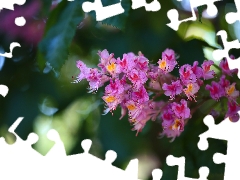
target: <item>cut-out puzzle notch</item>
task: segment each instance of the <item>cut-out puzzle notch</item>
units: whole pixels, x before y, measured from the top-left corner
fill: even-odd
[[[137,9],[141,7],[145,7],[145,10],[148,11],[159,11],[161,8],[161,4],[157,1],[159,0],[154,0],[150,3],[147,3],[146,0],[132,0],[132,9]]]
[[[205,132],[199,135],[200,139],[198,143],[198,146],[200,150],[204,150],[208,149],[208,143],[207,139],[210,138],[218,139],[223,140],[227,140],[227,154],[225,155],[219,153],[215,153],[213,157],[213,160],[215,164],[225,163],[225,167],[224,180],[227,180],[240,179],[240,174],[238,173],[239,169],[239,167],[236,163],[236,162],[240,162],[240,158],[239,154],[240,150],[240,146],[238,142],[238,138],[240,135],[240,121],[234,122],[232,122],[227,118],[217,125],[215,125],[214,118],[210,115],[209,115],[204,118],[204,122],[208,127],[209,129]],[[240,111],[238,113],[240,116]]]
[[[178,173],[177,180],[194,180],[193,178],[185,177],[185,157],[175,157],[171,155],[169,155],[166,160],[166,161],[169,166],[173,166],[177,165],[178,167]],[[199,170],[199,176],[201,176],[197,179],[200,180],[207,180],[208,174],[209,176],[209,168],[207,167],[201,167]]]
[[[0,3],[0,12],[4,7],[5,9],[14,10],[14,4],[18,5],[22,5],[25,4],[26,0],[5,0],[3,4],[3,2]],[[21,47],[19,43],[16,42],[12,42],[10,45],[10,51],[8,54],[7,52],[3,54],[1,53],[0,52],[0,56],[3,56],[8,58],[12,58],[12,52],[15,47]],[[22,17],[19,17],[15,18],[15,24],[18,26],[23,26],[27,23],[26,22],[25,18],[21,16]]]
[[[171,22],[167,24],[169,27],[176,31],[178,30],[179,26],[182,22],[191,21],[196,21],[197,19],[197,17],[195,13],[194,8],[196,8],[200,6],[207,5],[206,13],[211,16],[217,15],[218,11],[217,7],[213,4],[218,1],[223,1],[221,0],[189,0],[190,5],[192,14],[192,17],[186,18],[188,19],[180,20],[179,19],[179,13],[176,9],[172,9],[167,12],[167,15],[170,21]]]
[[[104,7],[101,0],[96,0],[93,2],[88,2],[88,1],[83,3],[82,6],[83,11],[89,13],[87,12],[95,11],[96,13],[96,19],[97,21],[101,21],[107,18],[118,15],[124,13],[124,9],[122,8],[121,4],[121,0],[120,1],[120,2],[112,5],[106,6]]]
[[[8,145],[3,137],[0,138],[0,160],[8,163],[1,163],[0,167],[2,170],[1,176],[10,179],[18,179],[18,178],[27,180],[34,179],[60,179],[64,178],[71,179],[103,179],[110,180],[114,179],[119,180],[125,179],[130,180],[138,179],[138,160],[135,159],[130,162],[125,171],[112,166],[112,162],[117,158],[117,153],[111,150],[107,152],[105,160],[102,160],[88,153],[92,143],[89,139],[82,141],[82,147],[84,151],[83,153],[74,155],[67,156],[64,146],[58,133],[56,130],[51,129],[47,134],[48,139],[54,141],[55,143],[48,153],[44,156],[39,153],[32,148],[32,145],[38,141],[38,135],[34,133],[30,133],[26,141],[22,140],[14,131],[24,118],[20,116],[11,126],[8,131],[14,134],[16,138],[16,142],[12,145]],[[154,175],[156,180],[159,180],[159,172],[155,171]],[[13,168],[18,173],[10,173]],[[32,177],[31,174],[37,174],[37,177]],[[45,173],[38,174],[43,171]],[[112,171],[109,173],[109,168]]]
[[[223,43],[224,49],[220,49],[214,50],[212,54],[214,59],[217,61],[219,61],[225,57],[228,62],[229,69],[232,70],[239,66],[239,64],[240,58],[236,59],[231,59],[231,57],[229,55],[229,51],[234,48],[239,49],[240,49],[240,44],[238,40],[237,39],[229,42],[228,40],[227,42],[227,32],[224,30],[222,30],[218,32],[217,35],[221,37]],[[238,78],[240,78],[240,72],[238,69]]]
[[[232,24],[237,21],[240,21],[240,1],[238,0],[234,0],[237,11],[238,12],[230,12],[225,15],[225,18],[228,23],[228,24]]]

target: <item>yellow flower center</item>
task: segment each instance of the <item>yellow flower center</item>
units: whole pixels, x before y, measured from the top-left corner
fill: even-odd
[[[128,110],[132,111],[133,110],[136,108],[135,105],[131,104],[127,106]]]
[[[171,127],[172,130],[179,130],[180,129],[181,123],[179,119],[176,119],[174,123]]]
[[[105,99],[107,103],[111,103],[115,101],[117,99],[113,96],[107,96],[109,97],[105,97],[107,98]]]
[[[167,64],[166,61],[167,60],[162,60],[159,65],[160,70],[161,69],[165,69]]]
[[[107,66],[107,70],[110,72],[113,72],[116,68],[116,64],[112,63]]]
[[[188,86],[187,87],[189,92],[192,92],[193,88],[193,84],[188,84]]]
[[[235,86],[233,85],[231,85],[230,88],[227,89],[227,94],[230,95],[235,91]]]
[[[184,89],[184,91],[186,94],[190,94],[193,90],[193,84],[189,83],[191,84],[188,84],[186,89]]]

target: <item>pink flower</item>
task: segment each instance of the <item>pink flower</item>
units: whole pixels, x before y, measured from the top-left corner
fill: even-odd
[[[164,129],[167,128],[173,123],[174,119],[174,113],[172,109],[171,110],[171,105],[169,105],[169,107],[168,105],[166,109],[161,115],[162,121],[162,125]]]
[[[136,136],[138,136],[138,133],[142,131],[142,130],[145,126],[146,123],[149,119],[143,116],[141,116],[142,119],[134,123],[134,127],[132,128],[133,132],[135,129],[137,131]]]
[[[106,69],[113,78],[114,76],[114,78],[118,76],[119,73],[120,75],[121,71],[120,66],[117,64],[115,59],[111,59],[105,68],[106,68]]]
[[[158,67],[159,66],[155,66],[151,64],[150,64],[148,69],[147,76],[149,78],[155,81],[156,81],[159,76]]]
[[[119,95],[123,93],[124,93],[124,84],[127,83],[123,80],[116,79],[115,81],[111,80],[110,79],[110,84],[105,87],[105,94],[111,94],[115,96],[115,95]]]
[[[189,83],[188,85],[187,83],[187,88],[186,88],[183,90],[187,97],[189,98],[187,99],[191,101],[192,99],[193,98],[196,103],[196,101],[195,96],[196,98],[195,94],[199,91],[200,87],[197,83]]]
[[[128,79],[132,82],[135,88],[138,89],[148,80],[147,75],[145,72],[134,69],[132,69],[127,75]]]
[[[179,104],[175,104],[171,103],[166,106],[164,111],[163,112],[161,116],[162,120],[162,123],[163,131],[160,135],[162,138],[165,134],[168,138],[172,138],[171,142],[172,141],[183,132],[184,128],[184,120],[183,118],[179,118],[177,117],[175,111],[174,113],[173,107],[174,109],[178,108],[175,106]],[[184,110],[180,110],[181,113],[179,114],[185,114],[186,117],[188,113],[189,112],[183,113]],[[181,102],[184,103],[184,101]],[[190,115],[190,112],[189,113]]]
[[[149,60],[140,52],[139,51],[139,56],[136,57],[134,61],[136,63],[137,67],[137,69],[139,69],[141,71],[147,72],[148,68],[148,66]]]
[[[190,117],[190,110],[187,106],[187,101],[183,99],[179,102],[182,104],[178,104],[175,102],[172,103],[172,109],[174,112],[176,116],[177,117],[182,119],[186,119]]]
[[[112,95],[105,95],[107,96],[103,96],[102,99],[106,102],[107,106],[108,107],[104,110],[104,114],[106,114],[110,111],[111,111],[115,110],[119,103],[121,103],[121,99]]]
[[[110,79],[110,84],[105,87],[105,96],[102,97],[102,99],[106,102],[107,106],[106,111],[105,109],[105,114],[109,112],[110,111],[115,110],[118,105],[118,104],[122,103],[122,102],[124,98],[125,90],[124,86],[126,82],[123,80],[116,79],[115,81],[111,80]]]
[[[132,53],[127,53],[129,54],[123,54],[123,58],[122,60],[118,59],[117,60],[117,64],[119,65],[121,72],[127,73],[133,69],[136,65],[134,61],[135,57],[136,56]]]
[[[147,121],[156,119],[156,114],[160,113],[159,108],[161,111],[161,109],[165,103],[161,102],[153,102],[149,101],[142,104],[137,104],[130,100],[126,104],[128,108],[130,115],[131,118],[129,119],[130,123],[133,123],[134,127],[132,130],[137,130],[137,134],[136,134],[137,136],[139,132],[141,132],[145,125]]]
[[[236,100],[237,97],[239,97],[239,90],[238,92],[235,88],[236,83],[233,83],[227,87],[225,87],[225,92],[227,96],[230,100]]]
[[[171,49],[167,49],[163,52],[162,53],[162,59],[166,59],[168,61],[173,62],[173,65],[176,61],[175,52]]]
[[[89,87],[90,85],[89,90],[90,90],[89,93],[93,92],[94,91],[98,90],[99,87],[103,86],[104,82],[102,82],[103,76],[98,70],[99,69],[93,68],[95,69],[90,69],[90,72],[86,78],[89,83]]]
[[[198,61],[194,61],[193,65],[191,71],[192,69],[192,71],[198,79],[202,77],[203,75],[203,69],[199,67],[198,66]]]
[[[97,55],[98,54],[100,58],[100,64],[99,62],[98,67],[100,67],[102,69],[103,73],[106,73],[107,69],[106,71],[106,67],[109,63],[112,58],[114,58],[114,54],[113,53],[109,54],[109,53],[106,49],[102,51],[98,51]]]
[[[203,76],[204,80],[206,80],[214,78],[215,72],[212,70],[210,70],[211,65],[212,65],[215,63],[211,60],[205,60],[202,65],[203,72]]]
[[[174,51],[170,49],[166,49],[162,54],[162,59],[159,59],[158,64],[159,64],[159,68],[161,71],[161,72],[165,73],[165,74],[170,72],[173,71],[174,67],[178,64],[177,63],[175,56],[175,52]]]
[[[138,91],[136,91],[132,92],[132,100],[134,100],[136,102],[143,103],[148,101],[149,100],[149,96],[144,86],[141,86]]]
[[[127,108],[129,112],[130,119],[132,120],[137,118],[141,112],[143,108],[142,104],[136,102],[132,100],[130,100],[126,102],[125,105]]]
[[[105,82],[109,80],[110,79],[106,76],[102,74],[97,70],[99,69],[93,68],[89,68],[80,60],[76,62],[76,66],[80,69],[81,72],[80,73],[77,77],[77,80],[73,81],[76,83],[80,82],[81,80],[86,79],[89,83],[89,93],[93,92],[94,91],[98,90],[99,87],[103,86]]]
[[[233,73],[237,73],[236,74],[238,73],[238,69],[237,68],[232,70],[229,69],[229,66],[227,61],[225,57],[220,63],[219,66],[222,70],[223,73],[228,75],[231,76],[232,76]]]
[[[186,64],[182,66],[181,66],[180,70],[179,68],[180,78],[184,85],[191,83],[197,82],[196,81],[196,75],[193,73],[192,68],[190,65]]]
[[[81,72],[80,73],[77,77],[77,78],[76,82],[80,82],[81,80],[86,79],[86,78],[90,72],[90,68],[88,68],[85,64],[84,62],[83,64],[83,62],[79,60],[79,61],[76,62],[77,69],[78,68],[79,68]]]
[[[176,118],[170,126],[163,129],[163,131],[160,135],[162,138],[165,134],[168,138],[172,138],[171,142],[183,132],[184,128],[184,120]]]
[[[227,80],[225,75],[222,75],[220,78],[219,84],[220,84],[224,89],[230,85],[230,82]]]
[[[238,111],[240,111],[240,106],[238,105],[234,102],[228,102],[228,110],[225,116],[225,118],[229,117],[230,121],[235,122],[237,122],[239,120],[239,116]]]
[[[169,85],[165,83],[163,84],[162,88],[165,92],[163,93],[167,96],[171,96],[170,97],[171,100],[175,98],[175,95],[181,94],[183,89],[183,88],[179,80],[175,81],[174,81]]]
[[[206,85],[205,89],[210,91],[210,95],[212,98],[213,99],[219,101],[220,98],[225,95],[225,93],[223,87],[218,83],[214,81],[212,82],[211,83],[211,87],[210,85]]]

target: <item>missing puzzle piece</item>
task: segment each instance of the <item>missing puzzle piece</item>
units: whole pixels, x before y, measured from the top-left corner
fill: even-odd
[[[239,168],[236,164],[236,162],[240,162],[240,154],[239,156],[240,148],[238,141],[239,142],[236,137],[240,137],[240,121],[234,122],[232,122],[227,118],[217,125],[215,124],[214,119],[211,115],[209,115],[204,118],[204,124],[206,124],[209,128],[207,131],[199,135],[200,139],[198,146],[200,150],[204,150],[208,149],[208,143],[207,138],[219,139],[223,140],[227,140],[227,154],[225,155],[219,153],[215,153],[213,157],[213,159],[214,163],[219,164],[224,162],[225,163],[225,167],[224,180],[240,179]],[[240,111],[237,113],[240,114]],[[228,133],[223,133],[226,132]]]
[[[0,12],[3,8],[5,9],[14,10],[14,4],[18,5],[22,5],[26,3],[26,0],[5,0],[3,4],[3,2],[0,3]],[[24,26],[26,22],[25,18],[23,17],[17,17],[15,20],[15,24],[18,26]]]
[[[206,11],[208,15],[213,16],[217,14],[218,13],[218,9],[217,8],[214,4],[214,2],[221,1],[223,0],[189,0],[191,8],[192,13],[192,17],[182,20],[179,21],[179,14],[177,10],[176,9],[172,9],[167,12],[167,15],[170,21],[171,22],[167,24],[169,27],[176,31],[178,30],[179,26],[182,22],[191,21],[195,21],[197,18],[195,13],[194,8],[196,8],[200,6],[207,5],[207,9]]]
[[[232,24],[237,21],[240,21],[240,1],[238,0],[234,0],[237,11],[238,12],[231,12],[227,13],[225,17],[226,21],[230,24]]]
[[[229,56],[229,51],[234,48],[237,49],[239,49],[240,48],[240,44],[238,40],[237,39],[233,41],[228,42],[227,39],[227,32],[225,30],[221,30],[216,34],[221,37],[223,43],[224,49],[218,49],[214,51],[213,52],[212,54],[214,59],[217,61],[219,61],[224,58],[226,58],[228,62],[229,68],[231,70],[237,68],[235,67],[239,67],[239,64],[240,58],[232,60]],[[238,69],[238,78],[240,78],[240,72]]]
[[[146,0],[132,0],[132,9],[137,9],[141,7],[145,7],[145,10],[148,11],[159,11],[161,8],[161,4],[157,1],[159,0],[155,0],[150,3],[147,3]]]
[[[120,1],[120,2],[115,4],[103,7],[101,0],[95,0],[93,3],[88,1],[83,3],[82,6],[83,11],[87,13],[91,11],[95,11],[96,13],[96,19],[97,21],[101,21],[113,16],[115,16],[124,13],[124,10],[121,5],[121,0]]]
[[[185,177],[185,157],[175,157],[171,155],[169,155],[166,160],[166,161],[169,166],[173,166],[177,165],[179,167],[178,169],[178,173],[177,180],[194,180],[193,178]],[[198,180],[207,180],[207,178],[209,174],[209,168],[207,167],[202,167],[199,169],[199,173],[200,177],[199,176]]]
[[[15,42],[14,42],[10,44],[10,52],[8,53],[6,52],[3,54],[0,53],[0,57],[1,56],[9,58],[12,58],[12,53],[14,48],[17,47],[21,47],[19,43]]]
[[[0,3],[0,10],[4,8],[6,8],[4,9],[14,10],[14,4],[21,5],[25,4],[26,0],[5,0],[4,3]]]

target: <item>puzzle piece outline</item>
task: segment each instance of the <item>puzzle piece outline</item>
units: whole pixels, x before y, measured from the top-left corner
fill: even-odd
[[[174,30],[177,31],[181,23],[189,21],[196,21],[197,19],[196,12],[195,14],[194,8],[196,8],[200,6],[207,5],[206,13],[212,16],[216,14],[217,14],[218,10],[214,4],[216,2],[221,1],[223,0],[200,0],[202,1],[196,0],[189,0],[190,2],[191,9],[192,15],[192,17],[187,18],[180,21],[179,20],[179,14],[177,10],[176,9],[172,9],[167,12],[168,20],[169,18],[170,22],[171,23],[165,24]]]
[[[208,143],[207,139],[210,138],[223,140],[227,140],[227,151],[226,155],[219,153],[215,153],[213,157],[213,159],[214,163],[218,164],[225,163],[225,165],[224,180],[236,179],[240,179],[240,175],[236,172],[238,172],[238,166],[236,166],[235,162],[239,162],[240,158],[240,156],[238,156],[240,149],[237,145],[236,140],[237,135],[240,134],[239,131],[240,125],[240,121],[235,122],[231,122],[228,117],[225,119],[217,125],[215,124],[213,116],[209,115],[204,118],[204,123],[209,129],[203,133],[199,135],[200,140],[199,140],[198,144],[198,148],[203,151],[204,151],[209,148],[208,147]],[[221,132],[226,132],[227,130],[227,133],[223,133]],[[240,116],[240,111],[238,113]]]
[[[194,178],[185,177],[185,157],[183,156],[179,157],[175,157],[172,155],[168,155],[166,159],[166,162],[168,166],[176,166],[177,164],[178,168],[178,173],[177,180],[194,180]],[[198,180],[207,180],[207,178],[209,174],[209,168],[205,166],[204,166],[200,168],[199,169],[199,176]]]
[[[225,30],[221,30],[217,32],[217,35],[221,37],[223,44],[224,49],[218,49],[214,50],[212,54],[214,59],[217,61],[219,61],[225,57],[228,63],[229,69],[232,70],[238,67],[238,63],[240,59],[240,57],[237,59],[231,59],[229,55],[229,51],[234,48],[235,49],[240,49],[240,44],[238,39],[231,41],[227,41],[227,33]],[[240,72],[238,69],[238,78],[240,78]]]

